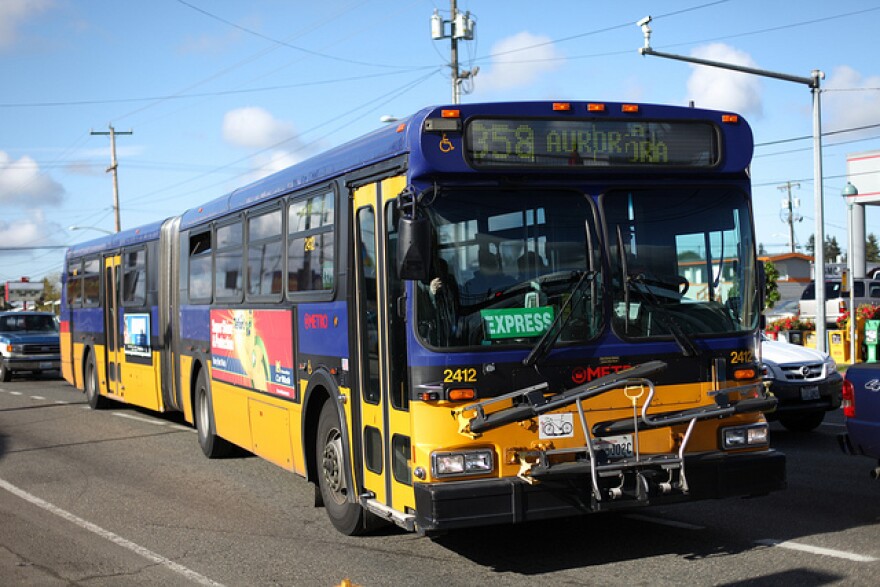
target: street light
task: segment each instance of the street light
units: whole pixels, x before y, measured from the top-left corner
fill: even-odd
[[[854,304],[855,277],[854,240],[853,201],[854,197],[858,195],[858,189],[850,182],[848,181],[841,194],[845,199],[848,210],[847,220],[848,232],[848,244],[847,261],[849,296],[849,316],[850,358],[853,365],[856,361],[856,314]]]
[[[83,226],[73,225],[68,227],[68,231],[85,230],[93,230],[105,233],[111,235],[116,233],[110,230],[98,227],[92,226]]]
[[[728,63],[656,51],[650,45],[651,30],[649,23],[653,20],[649,15],[635,23],[642,28],[644,36],[644,47],[639,49],[639,54],[666,58],[701,65],[725,69],[807,85],[812,93],[814,180],[815,231],[814,240],[814,281],[815,285],[817,349],[824,352],[827,348],[826,337],[825,283],[824,223],[824,195],[822,183],[822,162],[820,80],[825,78],[821,70],[813,70],[810,77],[797,76]]]

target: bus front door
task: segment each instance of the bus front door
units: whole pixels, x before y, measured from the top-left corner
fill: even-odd
[[[124,358],[120,329],[119,288],[119,275],[121,258],[118,254],[104,258],[104,315],[105,353],[104,370],[107,394],[118,399],[123,399],[123,387],[121,383],[121,371]]]
[[[399,176],[362,186],[354,191],[354,240],[357,280],[355,291],[358,321],[358,353],[359,375],[352,426],[357,426],[361,454],[353,460],[356,464],[355,476],[361,480],[362,490],[373,494],[375,501],[400,512],[415,508],[411,476],[411,422],[406,372],[406,335],[404,318],[398,315],[398,302],[404,295],[403,283],[398,279],[395,264],[396,238],[395,199],[405,186],[405,177]]]

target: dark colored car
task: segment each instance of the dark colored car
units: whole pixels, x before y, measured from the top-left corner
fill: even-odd
[[[0,381],[9,382],[15,372],[29,372],[36,375],[46,371],[60,371],[60,340],[58,323],[53,313],[28,311],[14,311],[10,312],[0,312]]]
[[[844,401],[843,405],[847,432],[839,437],[843,450],[850,454],[867,456],[877,460],[877,465],[871,470],[871,476],[875,479],[880,478],[880,363],[860,363],[847,368],[844,390]]]
[[[837,365],[829,355],[816,350],[779,341],[770,340],[765,337],[762,341],[762,361],[764,368],[764,381],[769,383],[769,390],[778,399],[776,411],[766,414],[767,420],[777,420],[786,428],[792,431],[803,432],[811,431],[821,424],[827,411],[838,409],[841,404],[843,378],[837,370]]]

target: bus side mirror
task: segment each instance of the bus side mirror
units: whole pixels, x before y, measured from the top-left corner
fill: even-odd
[[[427,281],[430,275],[432,253],[431,238],[431,226],[429,220],[424,216],[420,215],[413,217],[407,217],[402,215],[398,223],[397,266],[399,278],[403,280],[412,280]]]
[[[765,306],[766,286],[766,274],[764,262],[759,260],[756,264],[757,278],[757,294],[758,292],[757,300],[759,313],[762,317]]]

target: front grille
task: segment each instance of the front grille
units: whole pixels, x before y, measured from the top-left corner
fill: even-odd
[[[22,346],[22,354],[27,355],[35,355],[58,354],[60,353],[60,344],[26,344]]]
[[[810,364],[788,365],[781,365],[780,367],[787,381],[808,381],[821,380],[823,377],[823,363],[808,363]]]

